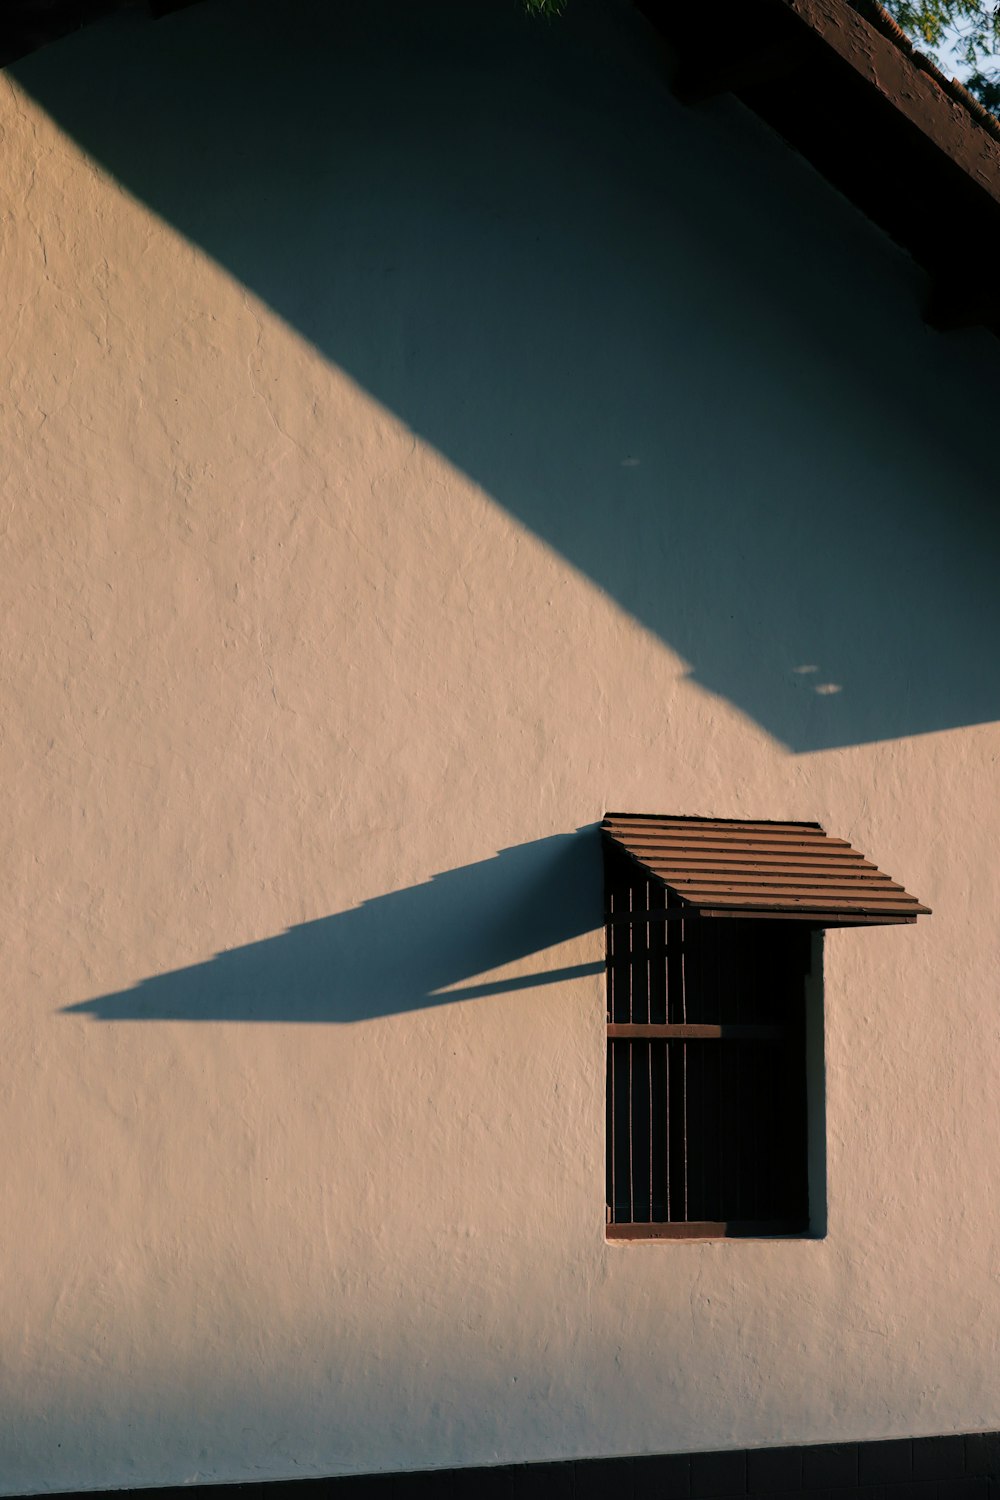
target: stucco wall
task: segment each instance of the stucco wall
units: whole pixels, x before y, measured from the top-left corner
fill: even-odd
[[[996,1030],[999,705],[994,345],[980,334],[940,338],[919,323],[920,274],[800,161],[730,102],[685,112],[669,96],[655,45],[627,7],[576,2],[559,26],[531,28],[511,3],[266,7],[230,0],[150,23],[131,15],[68,39],[2,75],[2,731],[4,1276],[0,1279],[0,1486],[5,1492],[209,1481],[915,1434],[1000,1426]],[[936,911],[918,927],[833,933],[825,944],[827,1238],[612,1248],[604,1242],[604,1050],[600,866],[592,827],[606,808],[817,820],[860,847]]]

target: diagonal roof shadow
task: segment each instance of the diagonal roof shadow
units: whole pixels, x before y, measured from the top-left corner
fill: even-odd
[[[579,0],[559,25],[531,27],[513,0],[336,3],[212,0],[154,25],[124,16],[51,46],[10,71],[90,155],[256,295],[680,655],[697,683],[730,701],[793,751],[809,751],[983,722],[1000,717],[993,644],[1000,634],[993,431],[996,364],[988,339],[943,340],[919,324],[910,265],[814,175],[736,108],[683,112],[662,85],[652,44],[624,6]]]
[[[375,898],[347,911],[292,928],[285,933],[217,955],[209,961],[145,979],[133,987],[64,1007],[64,1013],[88,1015],[103,1021],[206,1021],[217,1022],[350,1023],[465,1000],[477,999],[603,973],[604,961],[553,966],[545,952],[573,938],[603,927],[601,856],[596,826],[502,850],[496,857],[449,871],[422,884]],[[531,972],[482,982],[478,977],[538,954],[539,962]]]

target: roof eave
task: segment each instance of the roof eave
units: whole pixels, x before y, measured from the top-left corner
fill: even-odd
[[[969,262],[987,266],[1000,252],[1000,129],[958,85],[951,85],[912,47],[871,22],[848,0],[718,0],[710,7],[691,6],[687,0],[637,0],[639,7],[668,42],[676,58],[675,92],[692,102],[722,91],[734,94],[777,131],[868,216],[910,252],[931,278],[922,314],[937,329],[982,325],[1000,335],[1000,290],[989,277],[969,277]]]

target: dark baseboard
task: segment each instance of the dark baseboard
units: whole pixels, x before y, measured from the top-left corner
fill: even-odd
[[[1000,1500],[1000,1432],[713,1452],[454,1469],[226,1485],[224,1500],[738,1500],[832,1500],[857,1496],[865,1500]],[[190,1500],[192,1488],[74,1492],[71,1500],[119,1500],[128,1495],[156,1500]]]

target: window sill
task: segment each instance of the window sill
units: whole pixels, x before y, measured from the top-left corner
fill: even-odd
[[[606,1237],[609,1242],[625,1243],[634,1242],[642,1243],[687,1240],[712,1240],[742,1238],[811,1238],[808,1224],[793,1220],[777,1221],[715,1221],[648,1223],[612,1223],[606,1225]]]

